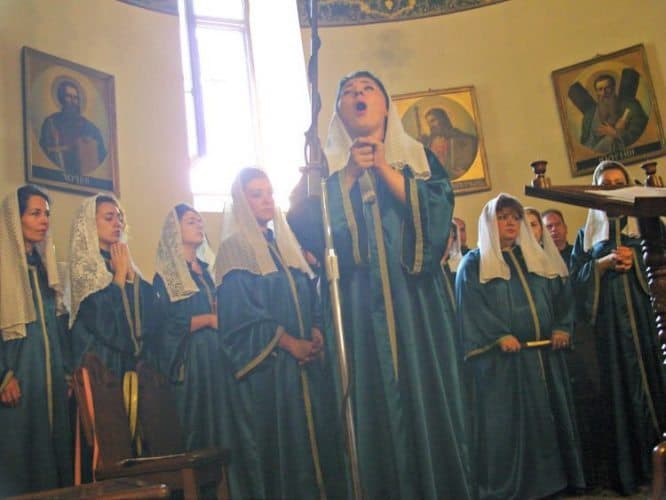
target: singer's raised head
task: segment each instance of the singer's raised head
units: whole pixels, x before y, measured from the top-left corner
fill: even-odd
[[[389,97],[381,81],[371,73],[367,71],[357,71],[343,78],[339,85],[336,101],[336,110],[342,121],[348,134],[353,138],[367,136],[373,136],[383,139],[385,131],[389,105]]]

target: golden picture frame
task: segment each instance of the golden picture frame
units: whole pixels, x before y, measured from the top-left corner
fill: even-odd
[[[666,151],[662,124],[644,47],[640,44],[556,70],[551,73],[572,174],[578,176],[590,174],[601,160],[613,160],[629,164],[664,155]]]
[[[434,90],[396,95],[392,98],[407,133],[432,151],[449,175],[455,194],[464,194],[489,190],[491,186],[475,90],[473,86]]]
[[[115,109],[115,89],[113,76],[91,68],[24,46],[22,52],[23,102],[26,181],[67,191],[85,194],[94,194],[101,191],[112,192],[119,196],[119,188]]]

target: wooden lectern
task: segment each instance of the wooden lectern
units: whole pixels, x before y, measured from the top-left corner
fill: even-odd
[[[666,361],[666,240],[659,216],[666,216],[666,196],[636,196],[632,201],[611,199],[597,192],[620,189],[618,187],[586,186],[551,186],[545,175],[545,162],[541,161],[535,171],[536,176],[531,186],[525,186],[525,195],[558,202],[606,211],[609,216],[627,215],[637,217],[642,239],[641,246],[646,267],[652,307],[655,315],[662,361]],[[660,499],[664,488],[664,461],[666,457],[666,433],[663,441],[653,449],[653,475],[651,499]],[[660,177],[656,175],[656,163],[652,162],[642,165],[647,174],[646,185],[650,187],[661,188],[663,184]]]

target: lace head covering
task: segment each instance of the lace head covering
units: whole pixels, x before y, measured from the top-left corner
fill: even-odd
[[[71,309],[69,324],[70,329],[75,322],[81,304],[86,298],[94,293],[107,287],[113,281],[113,275],[107,268],[103,257],[100,252],[99,240],[96,223],[97,199],[101,197],[110,198],[118,207],[125,222],[122,239],[125,238],[127,227],[123,209],[118,201],[113,195],[106,193],[97,193],[99,194],[84,199],[72,222],[70,237],[69,270],[70,305]],[[138,269],[132,264],[135,272],[140,276]]]
[[[609,239],[609,221],[606,212],[602,210],[589,209],[584,230],[583,247],[586,252],[590,250],[596,243]],[[603,172],[610,170],[619,170],[623,172],[627,186],[631,185],[631,178],[624,165],[616,161],[602,161],[595,169],[593,176],[593,185],[597,186],[601,185]],[[627,217],[627,222],[622,229],[622,233],[634,237],[640,236],[637,220],[633,217]]]
[[[22,229],[17,189],[8,194],[3,200],[0,206],[0,328],[3,341],[26,337],[26,324],[36,321],[36,313],[34,305]],[[36,244],[35,248],[39,254],[46,269],[49,287],[57,291],[57,301],[61,305],[61,297],[55,251],[50,231],[48,231],[44,240]],[[37,187],[33,189],[40,191]]]
[[[519,213],[522,217],[520,221],[520,232],[515,244],[520,246],[528,271],[547,278],[552,278],[556,276],[564,277],[568,276],[568,270],[549,234],[545,231],[543,248],[536,240],[523,214],[522,204],[515,197],[501,192],[497,197],[492,199],[485,205],[479,218],[478,231],[478,237],[480,256],[480,282],[485,283],[495,278],[510,279],[510,268],[503,258],[497,222],[497,207],[500,202],[504,203],[509,202],[509,206],[513,206],[520,209]]]
[[[267,241],[246,199],[241,178],[246,173],[254,170],[257,177],[264,176],[268,178],[264,172],[258,169],[244,169],[238,175],[232,184],[232,206],[225,205],[220,245],[217,255],[215,266],[216,285],[220,285],[226,275],[233,270],[244,270],[257,275],[266,275],[278,271],[270,253]],[[299,269],[312,276],[312,272],[305,260],[296,238],[289,227],[283,213],[277,208],[272,222],[275,242],[283,262],[289,267]]]
[[[349,81],[356,78],[369,78],[376,82],[384,94],[386,100],[388,111],[384,141],[385,155],[386,160],[395,170],[401,170],[408,164],[416,178],[423,179],[430,179],[430,169],[423,145],[414,139],[406,133],[397,111],[383,85],[377,77],[366,71],[360,71],[351,74],[342,79],[339,85],[336,101],[336,109],[330,121],[327,140],[324,148],[331,174],[344,168],[348,161],[350,149],[353,142],[338,112],[338,105],[341,92],[345,84]]]
[[[197,293],[199,289],[192,277],[188,267],[183,248],[180,220],[175,206],[168,214],[163,225],[157,250],[156,263],[156,272],[163,279],[170,301],[175,302],[185,299]],[[197,249],[197,258],[210,265],[212,260],[210,248],[206,236]],[[194,208],[184,203],[179,206],[196,213]],[[209,267],[205,272],[211,272]]]

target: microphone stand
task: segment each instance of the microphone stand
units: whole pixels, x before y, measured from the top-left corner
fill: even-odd
[[[338,259],[334,249],[326,185],[328,174],[328,165],[323,153],[318,134],[318,116],[321,110],[321,100],[318,88],[318,54],[321,44],[318,32],[319,7],[318,0],[310,0],[311,53],[308,65],[308,77],[310,85],[311,103],[311,124],[306,134],[305,154],[306,166],[302,169],[307,178],[307,197],[320,196],[325,245],[324,265],[329,291],[338,358],[338,366],[340,375],[346,444],[354,499],[359,500],[363,497],[358,464],[356,440],[351,399],[349,370],[344,337],[340,295]]]

